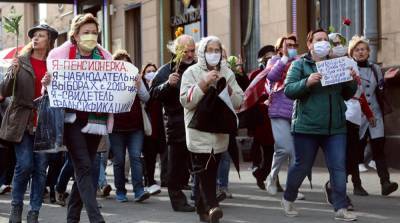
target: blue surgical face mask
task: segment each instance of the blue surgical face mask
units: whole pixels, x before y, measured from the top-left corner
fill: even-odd
[[[297,49],[288,49],[288,57],[291,59],[295,58],[298,54],[297,51]]]

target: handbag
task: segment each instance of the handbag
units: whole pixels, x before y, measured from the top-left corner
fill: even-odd
[[[221,93],[226,90],[227,85],[225,77],[218,80],[216,87],[210,87],[205,94],[198,104],[195,112],[188,126],[190,128],[196,129],[200,131],[212,133],[221,133],[225,134],[236,133],[238,126],[238,120],[235,112],[224,102],[220,96]]]
[[[50,107],[50,103],[48,94],[47,93],[39,99],[37,113],[38,111],[38,122],[37,127],[35,132],[34,145],[34,152],[38,152],[55,153],[63,151],[67,151],[66,146],[63,145],[64,119],[64,109],[58,108]]]
[[[145,104],[144,102],[140,102],[141,104],[142,116],[143,122],[144,132],[146,136],[151,136],[152,134],[152,128],[150,119],[145,109]]]

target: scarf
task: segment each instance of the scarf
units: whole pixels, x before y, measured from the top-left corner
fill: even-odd
[[[87,125],[81,130],[84,133],[99,135],[107,135],[108,133],[107,127],[107,123],[109,116],[108,114],[104,113],[90,113],[89,112]],[[70,49],[69,55],[69,59],[87,59],[86,57],[84,58],[80,55],[76,45],[72,45]],[[91,58],[91,59],[98,60],[104,60],[104,57],[99,49],[97,47],[92,51]]]

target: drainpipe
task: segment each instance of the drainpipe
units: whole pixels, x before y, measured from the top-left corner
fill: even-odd
[[[377,6],[378,8],[377,0],[364,0],[364,35],[366,38],[370,40],[369,46],[371,50],[369,60],[374,63],[378,62],[377,61],[378,39],[378,15]]]
[[[103,46],[106,50],[110,51],[110,35],[109,24],[108,7],[108,0],[103,0],[103,36]]]
[[[73,10],[74,14],[75,17],[78,13],[78,0],[74,0]]]
[[[201,0],[200,5],[201,10],[200,11],[201,23],[200,21],[201,27],[201,35],[202,37],[206,37],[208,35],[207,30],[207,1],[205,0]]]
[[[160,0],[159,2],[160,6],[159,8],[160,12],[159,13],[160,17],[159,19],[160,29],[159,27],[160,33],[160,61],[159,63],[161,67],[161,64],[164,64],[164,30],[164,20],[163,22],[164,14],[164,5],[163,0]]]

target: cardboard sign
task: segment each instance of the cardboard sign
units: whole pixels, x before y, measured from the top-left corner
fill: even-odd
[[[52,74],[53,78],[50,84],[47,88],[49,94],[50,104],[51,107],[62,107],[87,112],[114,113],[129,112],[135,98],[137,90],[135,86],[137,79],[138,69],[132,64],[124,61],[114,60],[116,61],[106,60],[81,60],[59,59],[57,60],[51,60],[47,61],[47,66],[48,72]]]
[[[350,74],[352,65],[351,59],[347,57],[341,57],[339,58],[338,58],[317,62],[316,65],[318,71],[322,76],[321,82],[322,86],[326,86],[340,83],[345,82],[352,80],[352,78]]]

